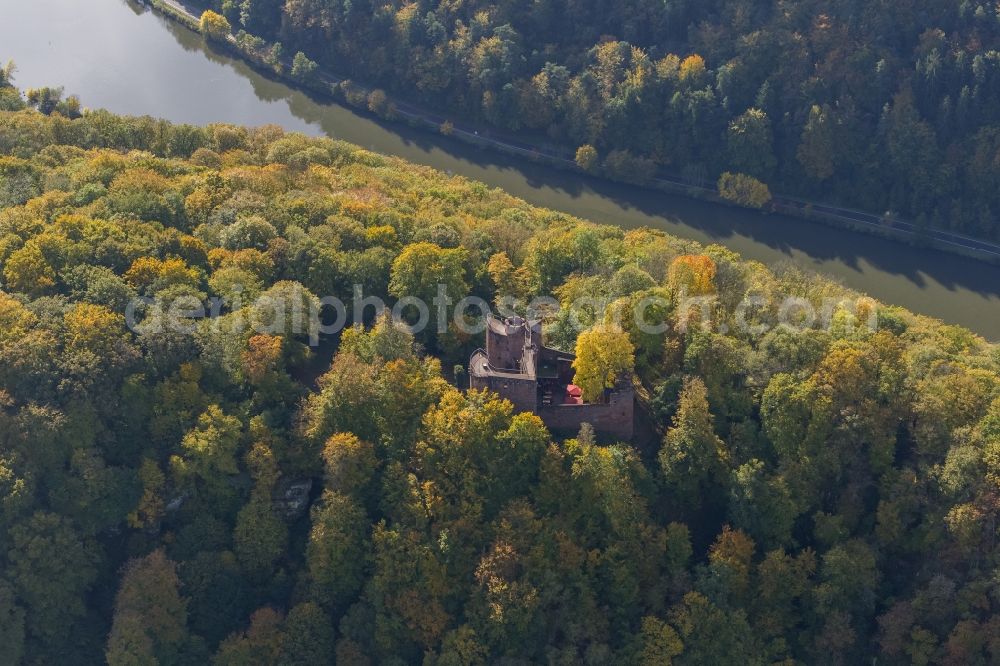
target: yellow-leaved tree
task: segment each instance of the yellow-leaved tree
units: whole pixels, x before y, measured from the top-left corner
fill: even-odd
[[[726,200],[748,208],[761,209],[771,200],[771,192],[766,184],[746,174],[725,172],[718,181],[718,191],[720,196]]]
[[[210,10],[203,11],[200,21],[200,30],[207,38],[215,40],[222,41],[228,38],[232,31],[229,21],[222,15]]]
[[[54,269],[47,261],[38,244],[34,242],[29,242],[23,247],[13,252],[6,261],[3,270],[3,276],[6,288],[14,292],[19,292],[35,296],[41,296],[56,285],[56,275]]]
[[[575,374],[574,383],[582,389],[584,401],[597,403],[603,399],[605,389],[613,388],[619,376],[624,373],[632,373],[634,366],[634,347],[627,333],[615,324],[606,324],[602,323],[580,334],[576,344],[576,358],[573,363]]]
[[[682,81],[689,81],[696,82],[702,78],[706,71],[706,65],[702,56],[694,54],[687,57],[680,63],[679,70],[679,76]]]
[[[599,159],[599,155],[597,151],[592,145],[584,144],[578,148],[575,154],[575,162],[581,169],[588,172],[592,172],[596,169]]]
[[[709,257],[705,255],[683,255],[676,258],[671,264],[668,270],[668,286],[676,293],[684,292],[688,296],[701,296],[716,293],[715,279],[717,271],[716,263]]]

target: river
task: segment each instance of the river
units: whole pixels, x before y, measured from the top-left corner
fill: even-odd
[[[302,93],[260,75],[244,63],[206,47],[199,35],[123,0],[0,0],[0,62],[10,58],[18,64],[16,83],[21,87],[64,86],[68,94],[79,94],[85,106],[106,108],[120,114],[150,115],[193,124],[225,122],[247,125],[276,124],[312,135],[324,134],[499,187],[530,202],[595,221],[631,227],[647,226],[707,243],[720,243],[747,257],[770,265],[789,261],[832,277],[879,300],[966,326],[992,340],[1000,340],[1000,267],[780,215],[765,215],[579,176],[474,148],[452,139],[380,121],[338,105],[317,103]]]

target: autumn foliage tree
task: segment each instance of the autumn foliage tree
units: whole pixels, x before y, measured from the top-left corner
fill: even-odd
[[[718,182],[718,193],[725,200],[749,208],[762,209],[771,199],[771,192],[766,184],[747,174],[726,172],[722,174]]]
[[[707,501],[717,501],[720,493],[728,484],[729,453],[723,441],[715,434],[705,386],[700,378],[690,378],[685,383],[680,396],[679,406],[671,427],[668,431],[658,456],[660,467],[672,495],[687,507],[698,507]]]
[[[578,166],[585,171],[590,172],[594,170],[598,163],[599,155],[596,149],[588,143],[579,147],[575,154],[575,161]]]
[[[683,292],[690,296],[703,296],[712,294],[716,292],[715,278],[717,273],[717,267],[712,258],[705,255],[683,255],[675,259],[671,264],[668,271],[668,285],[676,292]]]
[[[178,659],[188,638],[186,602],[179,593],[180,582],[176,573],[175,564],[167,559],[163,550],[158,550],[141,559],[130,561],[123,572],[121,584],[115,602],[115,613],[106,653],[108,663],[112,666],[139,663],[163,663]]]
[[[574,381],[582,390],[584,399],[589,402],[599,402],[603,401],[606,390],[614,387],[623,374],[630,373],[634,371],[634,348],[628,335],[619,327],[602,323],[579,335],[576,346],[576,357],[573,363]]]
[[[202,13],[200,20],[200,30],[207,38],[218,41],[223,41],[229,37],[232,31],[232,27],[226,17],[211,10],[207,10]]]

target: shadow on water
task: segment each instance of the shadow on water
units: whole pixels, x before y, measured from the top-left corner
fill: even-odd
[[[929,249],[910,246],[877,237],[786,216],[737,209],[563,171],[469,145],[457,140],[370,117],[366,114],[334,104],[317,102],[308,95],[262,76],[246,64],[215,53],[212,57],[233,67],[242,76],[250,78],[256,92],[266,99],[284,96],[293,115],[320,128],[324,134],[498,186],[530,202],[600,222],[608,222],[628,227],[649,226],[701,242],[722,244],[750,258],[770,264],[789,260],[836,278],[851,287],[914,310],[964,324],[995,340],[1000,330],[1000,267]],[[962,299],[951,304],[930,299],[953,298],[952,292],[979,295],[981,310]],[[934,293],[923,292],[933,285]]]
[[[166,20],[170,32],[186,50],[200,51],[212,61],[229,68],[250,82],[258,99],[271,102],[286,101],[291,114],[320,130],[314,133],[327,135],[490,183],[492,173],[511,181],[523,181],[523,187],[504,187],[509,192],[537,204],[575,214],[590,198],[603,199],[626,213],[623,217],[597,220],[631,227],[648,225],[703,242],[724,244],[753,259],[761,251],[751,245],[770,248],[769,259],[795,259],[802,254],[819,264],[834,262],[858,272],[865,266],[903,277],[918,287],[924,287],[930,279],[949,289],[968,290],[986,297],[1000,298],[1000,268],[928,248],[916,247],[865,234],[778,214],[768,214],[734,208],[561,170],[473,146],[459,140],[412,128],[402,123],[384,121],[366,113],[314,97],[259,72],[245,62],[208,46],[197,34]],[[393,144],[392,138],[405,150],[392,150]]]
[[[36,80],[20,80],[23,86],[65,83],[69,91],[81,94],[85,101],[125,113],[148,113],[181,122],[205,123],[216,121],[255,125],[278,122],[288,129],[329,136],[498,187],[533,204],[596,221],[629,227],[648,226],[701,242],[722,244],[750,259],[772,265],[786,261],[830,276],[850,287],[890,303],[967,326],[991,339],[1000,339],[1000,267],[782,215],[766,215],[583,176],[471,146],[454,139],[378,119],[337,104],[316,100],[258,71],[245,62],[206,45],[199,35],[165,18],[146,13],[137,17],[125,0],[94,0],[86,12],[73,0],[40,0],[29,5],[13,5],[13,22],[42,23],[45,16],[62,14],[65,25],[46,25],[55,40],[49,50],[40,52],[17,31],[6,33],[0,25],[0,43],[13,42],[15,52],[0,54],[19,60],[18,48],[45,62],[24,63]],[[88,20],[115,37],[107,44],[91,41],[86,45],[94,62],[110,62],[114,74],[98,78],[73,64],[83,46],[78,23]],[[122,57],[121,53],[143,53],[134,57]]]

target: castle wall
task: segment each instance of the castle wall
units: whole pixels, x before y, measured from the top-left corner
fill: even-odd
[[[535,412],[537,408],[537,395],[538,391],[536,382],[531,379],[512,378],[500,376],[493,376],[489,375],[481,377],[473,376],[471,380],[471,386],[475,389],[491,391],[512,402],[516,413],[525,411],[530,412]]]
[[[529,324],[511,324],[490,319],[487,331],[486,350],[476,352],[470,361],[470,388],[491,391],[512,402],[516,412],[531,412],[537,414],[551,431],[574,436],[584,422],[590,423],[597,432],[625,441],[630,440],[634,433],[634,392],[630,379],[624,376],[615,389],[607,393],[607,402],[599,404],[564,404],[542,405],[539,395],[542,388],[557,393],[573,380],[572,355],[542,346],[540,324],[531,323],[532,346],[525,347]],[[545,365],[543,379],[536,378],[535,368]]]
[[[537,413],[550,430],[567,434],[575,434],[584,422],[591,424],[596,431],[627,441],[631,439],[634,433],[634,393],[630,388],[611,392],[608,403],[596,404],[540,406]]]

